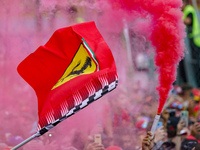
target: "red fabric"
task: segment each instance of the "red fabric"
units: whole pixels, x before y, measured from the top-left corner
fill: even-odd
[[[126,111],[122,110],[121,110],[120,114],[113,113],[113,127],[118,127],[122,125],[128,125],[130,122],[130,117],[128,113]]]
[[[192,91],[194,96],[200,96],[200,90],[196,88],[193,88]]]
[[[194,137],[191,135],[190,134],[187,138],[187,139],[192,140],[197,140],[198,142],[199,144],[200,142],[200,140],[198,140]]]
[[[113,56],[109,48],[93,22],[89,22],[76,25],[70,27],[62,28],[54,32],[54,33],[47,43],[43,46],[40,46],[36,51],[31,54],[20,63],[17,69],[19,73],[32,87],[35,91],[37,95],[38,101],[38,111],[39,119],[45,116],[51,109],[55,112],[60,109],[59,105],[62,101],[67,99],[70,106],[70,97],[72,97],[72,93],[79,89],[84,89],[85,84],[94,80],[99,76],[104,74],[115,73],[116,75],[116,68]],[[83,43],[82,38],[84,38],[90,49],[92,49],[99,64],[99,71],[95,71],[94,73],[81,75],[74,78],[56,88],[52,90],[54,86],[62,76],[65,71],[71,63],[77,52],[81,43]],[[72,108],[73,104],[69,107]],[[85,94],[88,96],[88,93]]]
[[[198,112],[199,108],[199,105],[198,105],[194,107],[194,112]]]

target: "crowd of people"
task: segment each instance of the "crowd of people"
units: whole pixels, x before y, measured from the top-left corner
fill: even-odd
[[[134,150],[138,149],[147,150],[194,150],[194,149],[198,150],[200,147],[200,124],[199,111],[200,89],[194,88],[188,84],[183,84],[180,86],[175,85],[171,92],[169,97],[163,110],[156,130],[154,135],[150,132],[154,119],[155,112],[140,114],[142,116],[147,118],[141,118],[137,116],[132,116],[127,110],[122,108],[123,105],[116,105],[119,107],[114,106],[117,111],[113,111],[113,114],[111,114],[111,122],[112,134],[107,134],[105,128],[109,127],[107,124],[104,128],[102,125],[102,130],[99,130],[102,136],[102,143],[98,145],[95,142],[95,133],[94,136],[94,140],[92,137],[90,142],[88,140],[88,145],[86,144],[85,150],[102,149],[115,150],[119,149],[124,150]],[[142,139],[141,148],[139,144]],[[151,108],[146,108],[146,111]],[[112,103],[110,107],[113,107]],[[147,135],[144,137],[145,133]],[[152,104],[152,101],[149,102]]]
[[[152,149],[153,146],[156,149],[163,149],[187,150],[192,149],[196,147],[196,149],[199,149],[200,144],[199,143],[200,127],[199,118],[199,96],[200,92],[198,88],[194,88],[188,84],[184,84],[180,86],[174,86],[174,89],[170,95],[168,100],[162,113],[160,121],[161,121],[163,126],[157,129],[155,133],[154,139],[149,135],[152,133],[148,133],[146,137],[143,140],[143,149]],[[159,148],[158,148],[157,143],[157,138],[162,143]]]
[[[82,132],[80,128],[71,130],[71,134],[69,130],[66,136],[60,135],[55,132],[61,133],[60,130],[63,130],[63,127],[56,127],[56,131],[51,131],[23,146],[20,150],[44,149],[52,149],[56,150],[60,149],[67,150],[94,150],[98,149],[107,150],[148,150],[152,149],[157,150],[187,150],[195,148],[199,149],[200,134],[199,111],[200,90],[191,86],[188,84],[184,84],[180,86],[174,85],[173,89],[170,93],[169,97],[163,110],[158,125],[157,129],[153,137],[150,131],[156,114],[157,100],[156,102],[150,93],[144,96],[141,95],[147,91],[135,89],[134,94],[134,98],[128,98],[127,93],[120,91],[120,96],[116,96],[113,100],[105,101],[104,102],[103,112],[94,125],[86,132]],[[11,149],[15,145],[24,140],[27,136],[23,136],[23,132],[17,133],[16,131],[12,133],[5,133],[4,139],[1,139],[0,149],[5,150]],[[23,120],[23,124],[25,123],[29,124],[27,120]],[[27,124],[22,130],[26,128],[31,128]],[[112,93],[108,98],[113,97]]]
[[[179,74],[181,79],[182,85],[180,86],[174,86],[174,92],[176,93],[171,93],[163,111],[161,115],[161,120],[163,127],[162,127],[162,132],[158,134],[159,130],[155,132],[154,139],[151,132],[148,132],[146,137],[143,140],[143,150],[156,149],[164,149],[187,150],[195,150],[193,149],[200,150],[200,142],[199,137],[200,133],[199,102],[199,88],[193,88],[190,84],[185,84],[192,80],[187,80],[190,75],[186,75],[188,70],[184,62],[187,60],[183,59],[180,63],[180,67]],[[198,11],[191,4],[191,0],[183,0],[183,4],[182,9],[184,15],[183,17],[183,21],[186,26],[187,36],[189,40],[188,48],[191,50],[189,52],[193,61],[191,65],[193,77],[194,82],[196,87],[200,87],[199,81],[200,77],[199,71],[200,65],[200,40],[199,31],[200,33],[199,18]],[[161,148],[158,148],[156,138],[161,135],[163,135],[161,140],[163,144],[158,146]]]
[[[102,106],[102,110],[95,116],[91,116],[90,112],[86,114],[88,119],[87,126],[88,126],[87,131],[84,127],[82,130],[80,126],[84,126],[84,121],[70,121],[66,123],[63,123],[51,131],[23,146],[19,150],[75,150],[152,150],[200,150],[200,120],[199,115],[200,90],[187,83],[187,78],[183,75],[182,84],[178,85],[174,85],[170,93],[163,110],[155,133],[150,132],[156,113],[156,109],[158,105],[158,96],[155,92],[155,88],[150,89],[153,84],[149,79],[147,85],[144,89],[139,81],[133,84],[131,80],[128,80],[127,87],[123,85],[118,88],[101,99],[102,103],[98,107]],[[24,93],[20,95],[16,95],[16,99],[20,99],[16,104],[10,105],[9,96],[6,97],[6,91],[4,95],[5,95],[8,105],[1,105],[0,113],[4,121],[0,126],[1,131],[0,134],[0,150],[8,150],[10,149],[34,133],[37,125],[36,118],[37,113],[35,108],[37,108],[36,103],[35,104],[20,100],[28,96],[31,100],[36,99],[27,87],[28,86],[19,86],[17,79],[12,77],[16,93]],[[72,16],[67,19],[74,23],[83,22],[83,18],[77,17],[77,8],[73,6],[68,8],[66,12]],[[189,26],[191,33],[192,27],[192,22],[197,20],[193,19],[193,14],[187,12],[185,18],[188,20],[184,23]],[[194,59],[198,61],[199,52],[195,51],[199,49],[192,45],[195,50]],[[134,73],[141,72],[148,73],[148,65],[147,68],[140,68]],[[121,51],[120,56],[116,63],[121,63],[121,59],[123,59],[123,55],[121,55],[124,51]],[[56,10],[54,15],[53,13],[51,23],[56,22],[55,16]],[[199,78],[199,70],[196,70],[195,77]],[[190,1],[184,0],[186,7]],[[198,64],[194,64],[194,68],[199,68]],[[10,121],[18,122],[17,126]],[[191,43],[196,36],[190,39]],[[68,124],[74,124],[73,128]],[[119,52],[113,54],[118,56]],[[93,106],[95,112],[97,107]],[[101,15],[102,15],[102,12],[97,12]],[[121,36],[118,35],[121,42]],[[6,107],[6,111],[2,108]],[[96,121],[91,122],[95,118]],[[11,92],[11,85],[9,89]],[[79,118],[84,117],[80,115]],[[123,65],[122,70],[125,68]],[[147,60],[146,58],[141,60]],[[75,126],[81,124],[77,127]]]

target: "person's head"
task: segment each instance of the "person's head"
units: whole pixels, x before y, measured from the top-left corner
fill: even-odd
[[[76,7],[75,6],[71,6],[68,8],[67,9],[68,14],[73,15],[77,13],[78,12]]]
[[[182,10],[184,10],[187,5],[189,5],[189,0],[183,0]]]
[[[185,83],[182,83],[184,84],[180,84],[182,85],[180,86],[182,90],[182,93],[178,94],[181,96],[187,96],[185,95],[190,96],[191,95],[193,87],[189,84]]]
[[[75,18],[76,19],[78,15],[78,11],[76,7],[77,6],[69,6],[71,7],[67,7],[66,11],[67,17],[68,15],[68,20],[73,22],[74,20],[75,22]]]
[[[162,113],[161,114],[161,118],[165,121],[167,121],[170,116],[169,111],[167,108],[164,108]]]
[[[170,106],[170,109],[174,109],[175,111],[175,116],[177,116],[177,117],[181,114],[177,112],[181,112],[181,111],[186,109],[183,104],[183,103],[177,100],[173,102],[172,102]]]

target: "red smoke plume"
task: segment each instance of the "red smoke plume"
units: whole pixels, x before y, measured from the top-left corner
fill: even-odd
[[[169,92],[172,87],[172,83],[176,80],[176,71],[179,61],[183,58],[184,54],[184,43],[183,39],[185,36],[185,27],[182,20],[182,13],[180,8],[182,5],[182,0],[170,0],[166,1],[158,0],[117,0],[119,1],[114,0],[110,0],[114,7],[120,7],[125,10],[129,12],[135,11],[141,14],[148,14],[151,16],[152,30],[148,40],[150,40],[155,48],[156,49],[155,54],[155,63],[157,67],[157,70],[159,74],[159,84],[157,88],[160,97],[159,100],[159,107],[157,113],[160,114],[166,101]],[[148,15],[144,16],[146,20]]]

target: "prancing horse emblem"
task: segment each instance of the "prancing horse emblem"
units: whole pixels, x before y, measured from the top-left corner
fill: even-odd
[[[75,55],[62,76],[54,86],[52,89],[52,90],[59,86],[76,77],[85,74],[89,74],[95,72],[97,70],[97,66],[93,59],[88,53],[88,52],[83,45],[84,44],[81,44]]]
[[[71,75],[76,75],[74,74],[79,75],[85,72],[83,71],[86,70],[89,65],[91,67],[92,66],[91,62],[91,58],[89,57],[87,57],[85,62],[81,69],[79,70],[75,70],[81,63],[81,62],[80,60],[76,66],[75,66],[71,72],[67,77]]]

